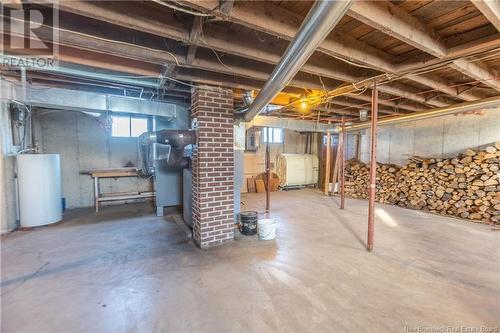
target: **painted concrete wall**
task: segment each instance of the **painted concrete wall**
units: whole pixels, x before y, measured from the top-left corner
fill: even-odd
[[[13,85],[5,80],[0,80],[0,233],[4,233],[12,230],[17,227],[16,215],[15,178],[15,154],[18,149],[14,146],[10,115],[8,109],[8,99],[16,99],[16,93]]]
[[[0,101],[0,233],[4,233],[12,230],[17,227],[16,216],[15,189],[15,182],[14,178],[15,174],[15,160],[14,149],[12,139],[12,134],[10,124],[11,123],[6,101]]]
[[[377,161],[383,163],[393,163],[399,165],[405,164],[409,156],[416,155],[426,157],[444,157],[453,156],[469,148],[477,148],[500,140],[500,109],[485,110],[481,115],[468,114],[464,115],[452,115],[430,119],[379,127],[378,131],[377,154]],[[370,157],[370,131],[366,130],[361,137],[361,152],[360,157],[363,162],[368,162]],[[355,139],[350,134],[348,142],[349,151],[354,152]],[[354,156],[351,152],[350,157]]]
[[[93,169],[124,167],[128,162],[135,166],[139,166],[139,158],[137,142],[137,138],[123,138],[111,137],[110,130],[105,128],[93,117],[77,112],[58,111],[37,116],[37,121],[40,127],[39,142],[43,153],[56,153],[61,155],[62,183],[63,195],[66,199],[67,208],[85,207],[93,206],[93,182],[90,175],[81,173]],[[113,192],[144,191],[152,188],[151,180],[133,177],[113,179],[104,179],[100,180],[101,192]]]
[[[284,129],[284,143],[280,144],[271,143],[270,150],[270,155],[271,163],[275,163],[277,156],[282,153],[299,153],[303,154],[305,152],[306,136],[299,133],[293,130]],[[265,172],[265,157],[266,145],[263,143],[261,135],[261,142],[258,149],[254,152],[246,151],[244,154],[244,175],[245,179],[242,188],[242,192],[247,192],[247,183],[246,179],[259,174]],[[316,150],[316,141],[313,139],[313,154]]]

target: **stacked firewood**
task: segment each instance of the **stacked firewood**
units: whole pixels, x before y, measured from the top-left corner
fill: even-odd
[[[434,213],[489,223],[500,223],[500,141],[493,146],[489,146],[479,152],[469,149],[463,153],[453,158],[430,158],[412,157],[407,165],[402,167],[386,164],[377,164],[377,175],[376,198],[377,202],[392,204],[408,208],[424,210]],[[346,183],[345,192],[347,196],[362,199],[368,199],[369,166],[356,160],[349,160],[346,165]]]

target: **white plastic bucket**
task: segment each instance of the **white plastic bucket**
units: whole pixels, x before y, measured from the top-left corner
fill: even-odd
[[[261,219],[259,220],[258,221],[258,235],[260,240],[272,240],[275,238],[276,232],[277,223],[276,219]]]

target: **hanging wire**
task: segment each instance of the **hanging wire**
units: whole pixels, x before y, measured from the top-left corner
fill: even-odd
[[[205,14],[207,13],[196,12],[185,8],[170,4],[169,3],[158,0],[152,0],[153,2],[170,8],[178,11],[186,13],[191,15],[203,17],[214,16],[213,14],[209,13]]]
[[[164,52],[171,56],[175,62],[177,66],[180,66],[180,63],[176,55],[171,52],[168,51],[163,49],[152,48],[132,43],[115,40],[101,37],[87,34],[62,28],[58,28],[59,31],[69,32],[70,33],[94,39],[108,42],[127,46],[131,46],[154,52]]]

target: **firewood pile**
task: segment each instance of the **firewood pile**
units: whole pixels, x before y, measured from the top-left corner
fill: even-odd
[[[500,224],[500,141],[493,146],[489,146],[479,152],[469,149],[453,158],[424,158],[416,156],[409,159],[409,163],[403,167],[387,164],[377,164],[377,175],[376,200],[381,203],[392,204],[407,208],[424,210],[443,215],[449,215],[480,222]],[[346,163],[346,182],[345,190],[346,196],[362,199],[368,199],[369,166],[356,160],[351,160]]]

